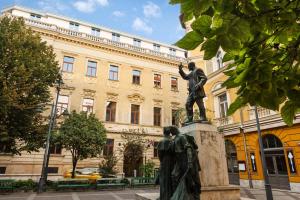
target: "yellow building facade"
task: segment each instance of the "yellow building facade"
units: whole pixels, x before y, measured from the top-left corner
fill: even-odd
[[[222,87],[222,83],[228,78],[222,73],[226,68],[226,63],[222,63],[222,59],[224,52],[220,49],[215,57],[208,61],[203,61],[203,52],[198,48],[189,52],[189,58],[196,63],[196,65],[204,70],[208,77],[205,87],[206,94],[205,103],[209,120],[218,127],[220,132],[224,134],[230,183],[245,186],[253,185],[253,187],[264,187],[264,182],[260,154],[254,108],[249,106],[246,106],[235,112],[231,117],[226,115],[230,103],[234,101],[237,96],[236,89],[227,89]],[[258,108],[258,112],[263,138],[263,143],[269,177],[272,188],[286,189],[299,192],[300,190],[300,114],[295,117],[293,126],[289,127],[284,123],[278,112],[273,111],[262,108]]]
[[[3,10],[1,14],[17,17],[23,17],[27,26],[31,28],[41,36],[42,40],[53,46],[57,60],[62,70],[63,83],[58,101],[58,113],[68,110],[84,111],[94,113],[99,120],[103,122],[107,131],[107,143],[103,151],[104,156],[114,154],[119,158],[116,168],[119,174],[133,175],[133,171],[128,171],[121,149],[124,144],[123,134],[132,134],[143,133],[147,142],[147,148],[140,156],[141,160],[135,165],[138,172],[141,164],[152,161],[158,166],[159,162],[154,144],[162,138],[162,127],[175,123],[174,114],[177,109],[183,107],[187,95],[186,82],[179,77],[178,70],[178,64],[185,61],[184,55],[185,51],[174,46],[131,35],[73,19],[15,6]],[[44,150],[37,151],[30,154],[23,152],[21,156],[14,155],[0,154],[0,160],[1,176],[19,178],[31,178],[38,181],[41,171]],[[52,147],[49,165],[49,179],[60,178],[65,171],[71,168],[71,153],[57,147]],[[78,168],[91,167],[98,167],[102,157],[83,160],[78,163]],[[56,92],[53,90],[53,98]]]

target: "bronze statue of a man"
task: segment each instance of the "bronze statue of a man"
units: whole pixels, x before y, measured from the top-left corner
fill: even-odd
[[[183,66],[181,63],[179,66],[179,72],[182,78],[189,81],[189,89],[188,87],[189,94],[186,103],[187,120],[183,123],[186,124],[193,122],[193,106],[195,102],[196,102],[199,108],[199,118],[200,122],[205,122],[207,121],[205,109],[203,101],[203,99],[206,95],[203,87],[207,80],[207,78],[202,69],[196,67],[194,62],[191,62],[188,64],[188,68],[190,72],[191,73],[187,74],[182,70]]]

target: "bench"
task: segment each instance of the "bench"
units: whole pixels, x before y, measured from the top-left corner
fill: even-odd
[[[126,183],[124,183],[122,182],[123,178],[101,178],[96,181],[96,188],[99,189],[117,188],[122,187],[120,188],[125,189]]]
[[[56,188],[57,190],[62,189],[86,189],[90,188],[91,185],[88,179],[62,179],[60,180],[59,181],[58,179]]]
[[[132,178],[131,181],[131,187],[142,186],[155,186],[155,178],[151,177],[134,177],[136,178]]]
[[[15,188],[14,183],[15,185],[15,180],[13,179],[0,179],[0,190],[3,191],[10,191],[14,192],[13,191]]]

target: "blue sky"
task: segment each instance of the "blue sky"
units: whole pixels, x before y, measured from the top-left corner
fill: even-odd
[[[62,15],[97,24],[109,28],[155,40],[170,44],[174,43],[184,35],[184,31],[181,27],[179,21],[179,6],[169,5],[167,0],[0,0],[0,9],[16,4],[35,9]]]

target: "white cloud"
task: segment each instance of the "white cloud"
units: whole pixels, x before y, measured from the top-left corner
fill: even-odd
[[[147,17],[159,17],[161,14],[161,10],[159,6],[150,1],[148,1],[146,5],[143,6],[143,12],[146,18]]]
[[[134,22],[133,20],[132,28],[137,31],[141,31],[145,32],[149,34],[151,34],[153,31],[152,27],[148,26],[147,23],[138,17],[136,18],[135,18]]]
[[[38,0],[38,5],[43,11],[56,13],[64,11],[68,9],[68,6],[63,3],[62,1],[58,0],[40,0],[39,2]]]
[[[112,14],[117,17],[121,17],[125,15],[126,14],[120,11],[117,10],[112,13]]]
[[[73,5],[78,11],[87,13],[91,13],[95,11],[96,10],[96,6],[98,6],[98,5],[103,7],[108,5],[109,4],[108,0],[77,0],[77,1],[73,3]]]

